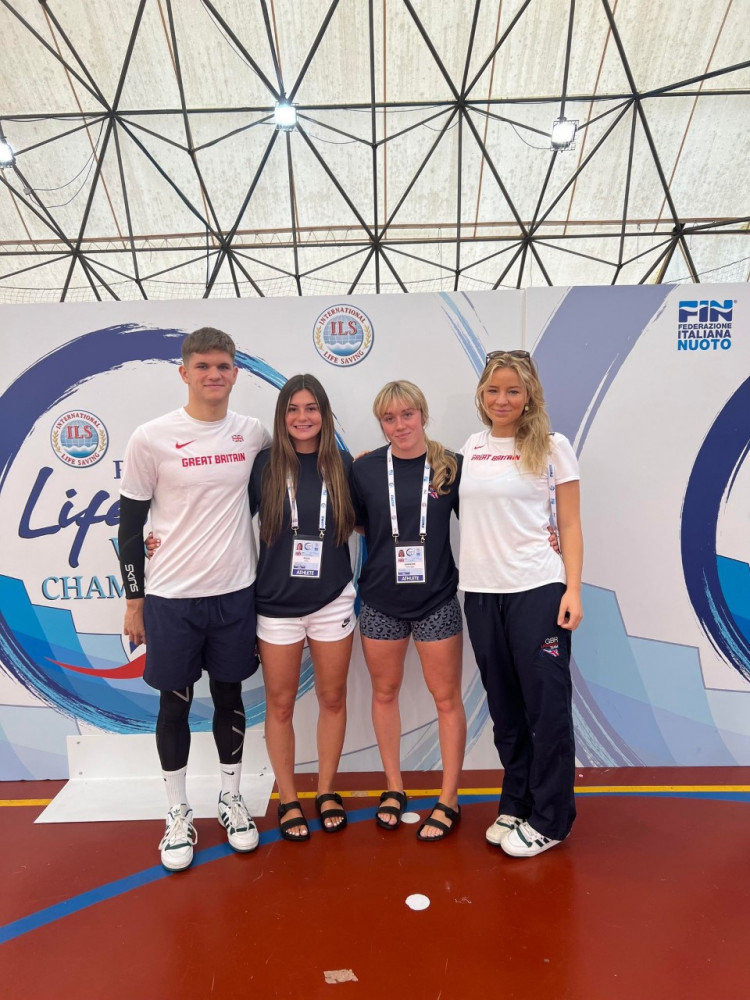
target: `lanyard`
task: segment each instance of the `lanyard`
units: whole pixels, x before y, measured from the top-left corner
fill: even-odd
[[[396,508],[394,469],[391,445],[387,451],[387,472],[390,513],[393,537],[396,542],[399,536],[399,529]],[[420,542],[424,544],[427,527],[427,506],[429,491],[430,467],[426,457],[424,469],[420,510]]]
[[[550,509],[550,524],[553,529],[559,545],[559,534],[557,516],[556,493],[556,484],[554,463],[548,462],[547,467],[547,475]]]
[[[287,488],[291,511],[291,527],[294,535],[297,535],[299,527],[298,511],[292,478],[288,474],[287,479]],[[326,525],[326,517],[328,496],[326,484],[324,479],[321,480],[321,494],[319,514],[319,528],[320,538],[324,537]]]

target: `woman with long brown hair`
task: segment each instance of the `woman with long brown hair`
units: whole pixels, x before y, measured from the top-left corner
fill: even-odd
[[[289,841],[307,841],[310,832],[296,794],[294,776],[295,744],[293,713],[299,684],[303,649],[306,641],[312,658],[319,712],[317,731],[318,761],[318,792],[315,803],[325,833],[342,831],[347,823],[342,799],[333,788],[343,744],[346,724],[346,684],[356,620],[348,539],[355,524],[348,483],[351,455],[338,449],[329,398],[320,382],[310,374],[291,376],[280,392],[276,407],[271,448],[257,457],[250,479],[251,506],[259,508],[260,550],[256,583],[257,636],[266,694],[266,744],[279,791],[278,815],[282,836]]]

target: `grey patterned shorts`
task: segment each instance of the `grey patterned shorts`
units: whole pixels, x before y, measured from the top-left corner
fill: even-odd
[[[462,613],[457,595],[454,596],[427,615],[422,618],[414,620],[399,619],[378,611],[362,602],[360,613],[359,624],[361,635],[369,639],[382,640],[396,640],[406,638],[411,634],[415,641],[436,641],[446,639],[461,633],[463,629]]]

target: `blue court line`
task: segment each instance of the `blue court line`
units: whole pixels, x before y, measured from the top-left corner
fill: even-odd
[[[103,885],[6,924],[0,927],[0,945],[11,940],[102,902],[163,879],[180,876],[185,873],[168,871],[159,864],[134,874]],[[226,843],[195,852],[191,869],[237,853]],[[277,828],[260,834],[259,847],[281,840],[281,834]],[[348,817],[350,823],[373,818],[374,806],[368,809],[349,812]],[[322,828],[318,819],[307,820],[311,833]],[[432,800],[422,800],[426,804],[417,808],[426,808]]]
[[[184,872],[168,872],[159,864],[137,873],[100,886],[11,922],[0,927],[0,945],[97,904],[158,881],[176,876],[183,876]],[[750,792],[664,792],[595,792],[587,790],[586,797],[617,797],[684,798],[750,802]],[[193,868],[236,854],[227,843],[195,852]],[[375,805],[348,813],[349,824],[372,819],[375,811]],[[419,811],[429,809],[436,799],[432,796],[409,800],[409,811]],[[462,804],[496,802],[498,795],[461,795]],[[260,834],[259,847],[278,841],[282,838],[278,828]],[[311,832],[319,831],[322,827],[318,819],[307,820]]]

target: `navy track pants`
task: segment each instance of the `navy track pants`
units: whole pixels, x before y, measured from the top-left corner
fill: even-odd
[[[488,709],[494,725],[494,742],[505,771],[498,812],[526,819],[535,830],[551,839],[563,840],[569,832],[576,814],[574,798],[575,758],[570,667],[571,633],[556,624],[564,584],[554,583],[523,592],[503,594],[466,592],[464,606],[468,631],[488,701]]]

